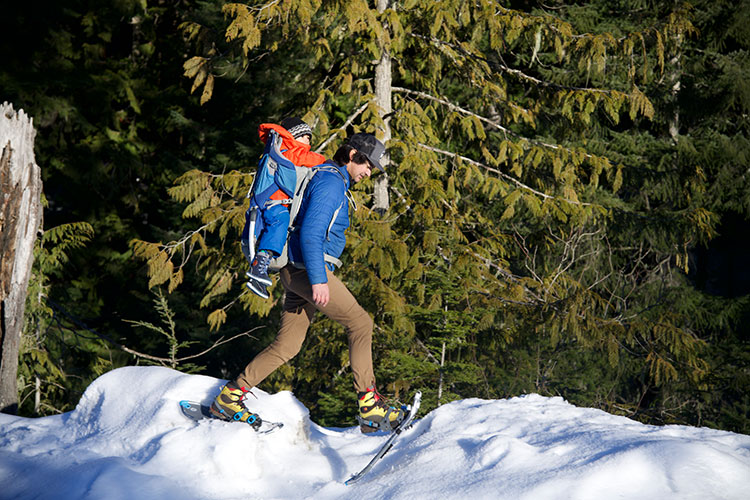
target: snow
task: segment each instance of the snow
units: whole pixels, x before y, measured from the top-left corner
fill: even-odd
[[[61,415],[33,419],[0,414],[0,499],[181,499],[423,499],[681,499],[750,499],[750,436],[689,426],[650,426],[593,409],[575,407],[560,398],[548,398],[533,394],[505,400],[468,399],[446,404],[418,419],[401,437],[394,448],[360,482],[347,486],[344,481],[367,464],[386,437],[383,433],[364,435],[356,428],[324,428],[312,422],[305,407],[289,391],[270,395],[256,389],[250,405],[267,419],[281,421],[286,425],[272,434],[258,435],[248,425],[210,420],[194,422],[181,415],[178,402],[184,398],[208,403],[225,381],[209,377],[185,374],[161,367],[127,367],[106,373],[89,386],[74,411]]]

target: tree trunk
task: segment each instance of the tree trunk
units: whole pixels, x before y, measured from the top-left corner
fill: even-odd
[[[682,71],[681,62],[682,36],[678,34],[677,41],[678,49],[675,55],[670,61],[670,66],[674,68],[670,76],[671,91],[672,97],[673,110],[672,115],[669,121],[669,132],[673,145],[677,145],[680,123],[679,104],[678,100],[681,87],[681,75]]]
[[[390,52],[390,43],[388,31],[388,27],[384,26],[383,37],[380,41],[381,51],[381,57],[375,69],[375,98],[380,117],[384,119],[384,126],[381,130],[382,135],[381,140],[386,146],[391,137],[391,131],[389,123],[392,110],[392,66]],[[388,175],[377,175],[374,180],[374,209],[382,214],[389,209]],[[388,8],[389,0],[377,0],[377,12],[382,13]],[[381,162],[387,173],[390,160],[388,153],[382,158]]]
[[[0,188],[2,193],[0,202],[0,412],[15,413],[18,407],[17,372],[20,343],[24,322],[25,301],[33,262],[33,250],[42,215],[41,200],[42,184],[40,170],[34,159],[34,144],[35,132],[32,121],[21,109],[17,114],[7,102],[0,106]]]

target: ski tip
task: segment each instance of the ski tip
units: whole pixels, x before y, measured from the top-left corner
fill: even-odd
[[[190,402],[186,400],[183,400],[179,402],[179,404],[180,406],[187,409],[190,409],[192,405],[191,404]]]

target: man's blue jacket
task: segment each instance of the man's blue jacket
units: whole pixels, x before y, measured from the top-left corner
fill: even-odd
[[[316,172],[306,188],[293,230],[289,240],[289,257],[293,264],[304,264],[310,284],[327,283],[326,268],[335,269],[333,265],[324,261],[324,254],[339,259],[346,244],[345,231],[350,225],[347,192],[352,182],[346,168],[330,160],[319,167],[335,167],[336,171],[322,169]]]

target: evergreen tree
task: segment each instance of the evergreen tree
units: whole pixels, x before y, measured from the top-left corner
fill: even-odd
[[[644,354],[651,359],[675,359],[666,351],[646,352],[636,349],[623,350],[617,371],[597,369],[591,376],[585,374],[595,363],[569,365],[569,350],[562,356],[546,352],[551,379],[558,390],[578,401],[601,400],[601,387],[608,387],[608,401],[602,406],[658,422],[685,422],[721,426],[717,413],[733,413],[722,426],[740,431],[747,429],[747,401],[736,391],[747,384],[748,364],[743,358],[747,336],[742,327],[747,316],[748,290],[734,292],[736,298],[711,297],[700,277],[705,275],[707,265],[694,257],[706,254],[699,249],[733,226],[730,221],[748,217],[744,206],[748,187],[742,173],[747,139],[740,78],[725,76],[747,68],[742,27],[747,4],[700,2],[687,11],[696,28],[682,37],[676,37],[674,48],[662,73],[642,88],[655,107],[653,120],[636,119],[630,127],[598,128],[588,145],[624,165],[623,187],[617,195],[625,204],[613,211],[604,235],[607,246],[588,256],[587,266],[604,278],[603,268],[628,270],[614,279],[598,279],[613,299],[630,301],[650,323],[660,326],[652,334],[671,337],[669,342],[681,341],[668,331],[670,324],[696,339],[702,367],[689,375],[678,370],[661,379],[644,372],[640,360]],[[580,30],[610,29],[632,30],[635,25],[656,25],[670,4],[631,1],[561,5],[559,11]],[[725,258],[737,262],[743,258],[729,254]],[[605,257],[597,264],[596,254]],[[734,272],[742,272],[740,263]]]
[[[99,376],[112,365],[106,361],[112,354],[102,340],[79,335],[75,328],[61,327],[66,321],[49,298],[51,282],[63,275],[63,270],[71,255],[85,247],[93,235],[93,228],[88,223],[72,223],[46,229],[36,243],[34,253],[35,259],[26,306],[18,375],[20,414],[37,416],[51,414],[72,409],[77,401],[70,397],[70,393],[79,394],[87,387],[91,376]]]
[[[710,371],[698,388],[677,384],[665,395],[686,404],[680,416],[688,414],[691,421],[746,433],[750,431],[750,400],[746,392],[750,382],[750,361],[747,356],[750,339],[750,271],[746,258],[747,232],[750,227],[750,180],[747,176],[747,166],[750,150],[748,112],[750,105],[746,76],[750,73],[750,35],[747,20],[750,13],[750,2],[695,2],[693,15],[698,34],[685,44],[681,65],[680,87],[675,97],[679,121],[676,162],[684,172],[692,172],[686,195],[687,203],[704,206],[716,220],[716,238],[709,242],[692,241],[688,271],[694,288],[684,295],[682,307],[691,318],[691,327],[707,344]]]
[[[73,406],[90,380],[107,369],[139,360],[135,356],[110,351],[112,346],[129,347],[132,351],[162,357],[169,351],[159,334],[135,329],[123,320],[158,323],[160,317],[142,280],[132,278],[146,274],[142,263],[132,258],[129,242],[135,238],[168,240],[177,236],[181,207],[165,202],[165,191],[175,178],[192,168],[246,164],[245,139],[254,140],[254,104],[246,96],[255,96],[256,86],[234,85],[208,106],[200,107],[199,98],[190,96],[190,84],[181,76],[185,41],[180,26],[189,16],[222,22],[221,6],[199,1],[160,2],[75,0],[68,2],[45,1],[32,3],[15,2],[4,7],[3,14],[13,21],[2,32],[0,82],[5,98],[32,115],[37,128],[36,157],[41,167],[46,198],[45,231],[61,228],[91,228],[91,233],[64,234],[66,238],[91,237],[84,251],[70,251],[64,266],[37,267],[42,294],[35,297],[36,312],[28,320],[25,384],[50,372],[35,352],[45,352],[69,383],[43,394],[39,406],[47,413]],[[201,300],[197,285],[169,298],[179,322],[181,341],[211,339],[204,315],[194,307]],[[249,330],[246,323],[227,329],[232,336]],[[242,109],[233,109],[226,103],[241,100],[250,103]],[[53,251],[55,241],[48,241],[46,251]],[[214,370],[220,373],[221,359]]]
[[[216,329],[225,339],[256,335],[207,359],[206,373],[230,378],[275,335],[281,287],[265,302],[241,288],[246,267],[237,242],[254,165],[261,150],[256,125],[296,114],[313,124],[320,151],[330,155],[350,131],[372,131],[389,145],[388,174],[356,188],[357,210],[341,274],[375,318],[376,371],[384,391],[401,397],[415,388],[425,389],[425,408],[464,396],[503,397],[533,391],[655,422],[686,422],[748,432],[750,365],[747,354],[750,301],[743,277],[742,239],[733,233],[747,230],[750,195],[748,184],[747,1],[654,2],[649,0],[516,2],[318,1],[227,3],[76,0],[7,5],[2,12],[15,21],[2,33],[0,83],[5,98],[35,117],[37,150],[49,203],[29,304],[21,372],[23,409],[28,415],[69,409],[92,377],[115,366],[144,359],[110,349],[113,344],[174,366],[203,350]],[[265,389],[293,388],[323,424],[348,424],[353,411],[345,336],[338,325],[323,320],[315,323],[299,357],[265,381]],[[171,291],[155,308],[142,280],[131,279],[148,271],[151,286]],[[163,329],[158,309],[174,315]],[[188,232],[180,216],[199,221]],[[185,40],[196,55],[185,59]],[[721,266],[713,265],[723,244]]]
[[[332,136],[317,148],[330,154],[349,129],[372,132],[388,141],[391,165],[380,186],[387,186],[392,199],[388,205],[380,189],[370,201],[367,188],[355,191],[358,204],[342,274],[377,319],[377,373],[397,395],[414,384],[427,390],[427,404],[441,401],[475,394],[504,395],[506,382],[526,345],[574,354],[583,366],[595,352],[599,371],[626,370],[643,376],[654,386],[682,377],[699,377],[706,367],[700,352],[703,343],[686,329],[682,316],[666,314],[667,301],[649,301],[659,283],[652,261],[637,267],[650,253],[634,258],[629,245],[611,249],[607,239],[610,228],[638,220],[626,185],[629,157],[603,145],[603,137],[623,136],[654,119],[656,109],[644,91],[668,76],[681,42],[694,31],[680,6],[649,10],[650,18],[636,20],[628,31],[595,25],[587,32],[549,12],[482,1],[471,4],[448,2],[301,2],[293,1],[224,5],[231,20],[225,35],[232,45],[225,51],[208,50],[186,61],[185,70],[206,103],[220,69],[232,64],[249,70],[285,46],[310,55],[295,81],[309,98],[305,117],[321,136]],[[184,215],[198,217],[203,225],[184,239],[165,245],[140,242],[135,251],[150,261],[152,285],[180,282],[184,258],[197,248],[209,282],[202,306],[220,305],[209,317],[213,328],[220,328],[226,311],[218,299],[230,290],[243,265],[240,253],[208,242],[217,236],[223,242],[241,229],[250,174],[243,172],[216,173],[193,171],[180,178],[171,195],[188,204]],[[292,385],[303,397],[314,401],[317,392],[347,385],[341,332],[323,320],[313,331],[295,370],[278,372],[268,383]],[[700,209],[691,214],[691,234],[708,238],[713,226]],[[536,382],[525,371],[520,390],[545,390],[541,380],[552,368],[538,366]],[[688,239],[681,232],[666,244],[665,258]],[[269,309],[251,297],[244,304],[253,313],[267,314]],[[624,392],[602,396],[600,404],[611,409]],[[206,31],[197,23],[188,27],[196,39],[207,39]],[[332,379],[321,380],[320,373],[338,374]],[[623,221],[622,212],[635,214]]]

